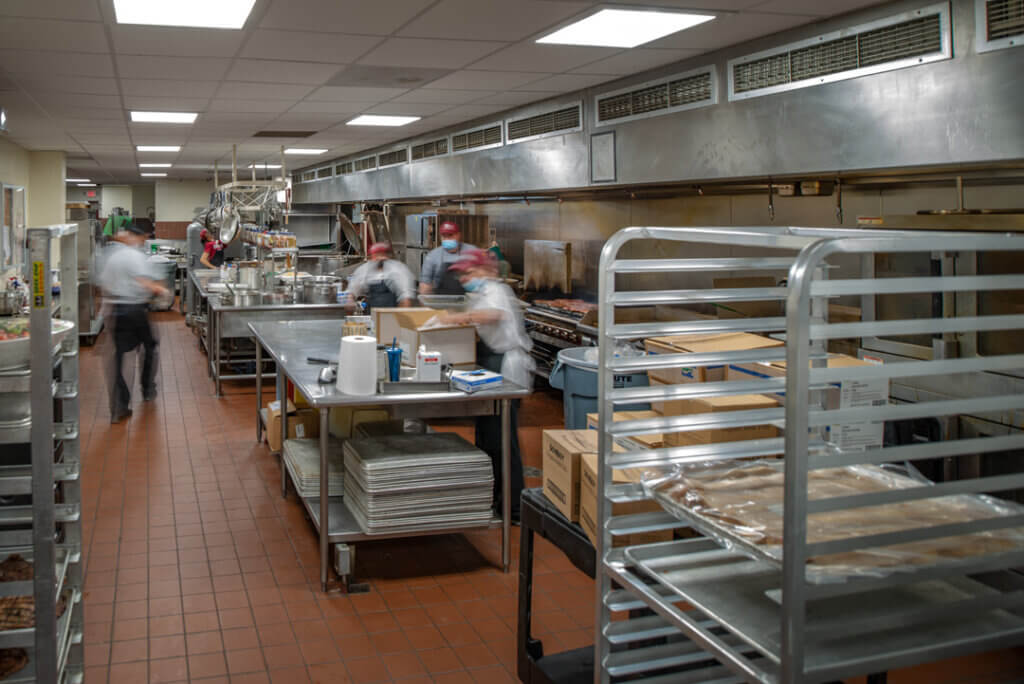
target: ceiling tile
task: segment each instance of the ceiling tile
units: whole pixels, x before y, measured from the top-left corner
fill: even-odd
[[[220,58],[156,56],[131,55],[117,55],[118,72],[121,78],[152,79],[166,79],[216,81],[223,78],[230,63],[230,59]]]
[[[110,26],[115,50],[120,54],[183,56],[198,57],[231,57],[235,55],[241,43],[243,36],[242,32],[208,29],[181,28],[119,25]]]
[[[332,102],[310,101],[304,101],[296,104],[290,111],[297,113],[320,114],[347,114],[361,112],[374,105],[372,103],[350,102]]]
[[[49,51],[0,49],[0,65],[6,71],[13,74],[30,73],[42,73],[54,75],[72,75],[98,77],[114,77],[113,65],[109,54],[54,52]]]
[[[81,119],[68,118],[58,121],[67,131],[73,133],[80,132],[127,133],[127,126],[123,121],[103,120]]]
[[[659,7],[698,10],[709,10],[732,11],[747,9],[765,0],[658,0],[655,4],[648,0],[617,0],[618,4],[641,5],[649,7],[653,4]]]
[[[516,41],[524,39],[588,8],[592,4],[587,2],[548,2],[540,0],[518,0],[512,3],[505,0],[443,0],[400,30],[397,35],[413,37],[459,39],[468,36],[481,40]]]
[[[362,64],[393,66],[408,66],[458,69],[504,47],[507,43],[469,40],[448,40],[405,38],[392,38],[387,40],[358,62]]]
[[[386,102],[367,108],[366,113],[371,114],[398,115],[429,116],[449,109],[454,105],[448,104],[438,104]]]
[[[92,78],[81,76],[52,76],[36,74],[17,77],[17,82],[30,92],[51,92],[112,95],[116,98],[118,94],[117,83],[114,78]]]
[[[126,135],[89,134],[75,134],[74,137],[80,144],[85,146],[94,145],[123,145],[130,142]]]
[[[215,81],[203,81],[159,79],[122,79],[122,89],[125,95],[161,97],[183,97],[195,99],[212,97],[217,90],[219,84]],[[181,111],[181,107],[175,107],[174,111]]]
[[[689,58],[703,53],[704,50],[636,48],[602,60],[591,63],[573,70],[573,74],[603,74],[613,76],[625,76]]]
[[[318,89],[307,96],[307,100],[316,101],[323,101],[344,102],[349,101],[356,102],[379,103],[405,93],[407,89],[340,86],[326,86]]]
[[[174,131],[170,125],[141,125],[130,124],[131,140],[137,145],[184,145],[190,135],[188,130]]]
[[[264,28],[338,32],[351,31],[355,26],[362,34],[386,35],[390,34],[414,17],[435,0],[388,0],[384,2],[368,2],[364,0],[277,0],[271,3],[260,25]]]
[[[83,21],[102,21],[95,2],[91,0],[5,0],[0,5],[0,16],[9,17],[26,17],[59,19]]]
[[[222,83],[217,91],[217,97],[224,99],[281,99],[295,101],[301,99],[313,90],[312,86],[303,85],[275,84],[230,81]]]
[[[125,107],[130,110],[169,111],[191,111],[198,112],[203,111],[209,104],[209,98],[164,97],[127,95],[124,98]]]
[[[114,109],[120,111],[122,106],[120,97],[118,96],[55,92],[34,93],[37,103],[47,111],[54,107],[76,106]]]
[[[442,89],[496,91],[516,88],[549,76],[553,73],[502,71],[462,70],[436,80],[426,86],[430,89]]]
[[[275,118],[274,113],[259,112],[241,110],[243,111],[208,111],[200,115],[193,127],[194,130],[200,130],[207,127],[230,126],[237,124],[262,124]]]
[[[427,104],[442,104],[457,105],[473,101],[490,94],[494,94],[495,91],[465,90],[449,90],[428,88],[422,88],[408,92],[389,101],[396,103]]]
[[[0,43],[4,48],[17,49],[38,50],[42,47],[59,47],[70,52],[105,53],[109,51],[102,24],[94,23],[40,19],[14,18],[8,17],[0,21]]]
[[[297,60],[326,63],[344,64],[353,62],[375,46],[381,41],[381,37],[336,34],[269,30],[256,30],[247,42],[241,54],[244,57],[258,59]]]
[[[795,15],[746,13],[721,16],[712,21],[647,44],[647,47],[697,49],[712,50],[730,46],[810,22],[815,18]]]
[[[526,42],[506,48],[473,64],[474,69],[508,71],[537,71],[558,72],[567,71],[597,60],[607,58],[622,51],[617,48],[585,47],[579,46],[546,45]]]
[[[226,77],[230,80],[269,83],[285,83],[319,85],[330,79],[339,69],[339,65],[310,62],[295,62],[272,60],[246,59],[237,59]]]
[[[757,12],[794,14],[824,16],[834,16],[870,6],[880,4],[878,0],[769,0],[753,7]]]
[[[288,111],[267,125],[267,130],[311,130],[318,131],[332,126],[338,123],[346,115],[338,113],[311,113]]]
[[[287,110],[293,105],[295,101],[270,99],[258,100],[232,99],[215,99],[210,102],[209,110],[213,112],[237,112],[282,113]]]
[[[518,106],[546,99],[552,97],[552,92],[540,92],[523,90],[525,91],[511,91],[499,93],[479,100],[474,103],[476,105],[502,105],[506,107],[511,107]]]
[[[536,91],[542,91],[548,93],[565,93],[588,88],[611,79],[605,75],[575,74],[559,74],[529,84],[523,87],[523,90]]]
[[[113,119],[124,122],[124,113],[122,109],[108,108],[83,107],[77,105],[63,106],[53,106],[48,109],[48,113],[52,116],[59,119],[67,118],[86,119]]]

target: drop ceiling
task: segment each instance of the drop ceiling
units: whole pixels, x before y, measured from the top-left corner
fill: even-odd
[[[8,110],[10,140],[30,150],[66,150],[68,177],[88,177],[99,183],[139,182],[139,162],[172,162],[169,178],[210,178],[215,161],[222,169],[230,164],[232,144],[237,144],[240,168],[263,161],[278,162],[280,145],[328,148],[322,157],[288,157],[288,166],[295,167],[393,142],[503,110],[616,79],[868,5],[878,0],[651,0],[619,0],[618,4],[716,10],[722,13],[713,21],[631,50],[534,44],[536,37],[599,6],[598,2],[565,0],[258,0],[242,31],[117,25],[111,0],[4,0],[0,5],[0,104]],[[129,123],[130,109],[200,112],[192,126]],[[423,119],[406,127],[386,129],[344,126],[359,113],[419,115]],[[252,138],[257,131],[274,130],[317,130],[313,136],[299,140]],[[136,145],[182,145],[179,153],[138,153]]]

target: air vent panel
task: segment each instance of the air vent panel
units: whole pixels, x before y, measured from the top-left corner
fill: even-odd
[[[334,174],[332,166],[325,168],[321,168],[316,171],[316,179],[322,179],[332,177]]]
[[[697,71],[674,75],[657,81],[643,83],[628,89],[600,95],[595,98],[596,125],[600,126],[669,113],[713,104],[717,100],[713,68],[707,67]]]
[[[572,106],[516,120],[509,120],[506,125],[507,131],[507,138],[510,143],[545,135],[570,131],[579,129],[581,125],[581,104],[576,104]]]
[[[1024,45],[1024,0],[975,0],[976,4],[975,16],[977,31],[976,45],[978,52],[982,52]]]
[[[498,146],[502,144],[502,129],[501,124],[494,124],[486,127],[466,131],[452,135],[451,140],[451,148],[454,153],[466,152]]]
[[[418,144],[411,147],[411,157],[412,161],[416,161],[444,155],[448,154],[448,137]]]
[[[391,166],[406,163],[408,160],[408,148],[402,148],[389,152],[380,154],[378,158],[378,167]]]
[[[316,179],[316,171],[308,171],[300,174],[299,178],[300,182],[310,182]]]
[[[363,158],[353,161],[353,170],[357,172],[362,171],[366,171],[374,169],[377,167],[377,159],[375,155]]]
[[[906,67],[951,57],[948,4],[940,4],[784,46],[729,62],[730,99],[743,99]],[[1013,0],[1021,4],[1024,0]]]
[[[353,172],[353,162],[345,162],[340,164],[335,167],[335,175],[345,175],[349,174]]]

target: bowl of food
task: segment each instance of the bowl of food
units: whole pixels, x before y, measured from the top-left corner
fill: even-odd
[[[29,317],[13,317],[11,318],[0,318],[0,370],[24,367],[29,365],[31,356]],[[60,343],[75,327],[74,323],[59,319],[52,319],[51,334],[51,340],[54,346]]]

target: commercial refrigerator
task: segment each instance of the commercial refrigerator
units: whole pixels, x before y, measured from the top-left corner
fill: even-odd
[[[78,313],[80,342],[91,344],[103,329],[99,284],[96,282],[99,275],[99,264],[100,252],[103,241],[100,222],[95,219],[81,219],[76,222],[78,226],[77,248],[78,252]]]

